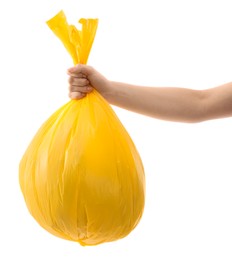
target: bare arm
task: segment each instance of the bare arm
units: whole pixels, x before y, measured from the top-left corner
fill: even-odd
[[[204,90],[194,90],[185,88],[171,87],[153,87],[139,86],[117,82],[113,82],[108,80],[91,67],[83,65],[79,65],[69,70],[70,78],[70,98],[82,98],[87,93],[91,91],[92,87],[96,88],[107,100],[111,104],[137,113],[163,120],[194,123],[213,119],[228,117],[232,116],[232,83],[228,83],[220,86]]]
[[[111,82],[111,91],[106,95],[107,99],[111,104],[142,114],[164,120],[182,122],[198,122],[207,120],[232,116],[232,83],[205,90],[194,90],[185,88],[169,87],[151,87],[137,86],[115,82]]]

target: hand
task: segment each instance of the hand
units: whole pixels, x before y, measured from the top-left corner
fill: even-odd
[[[80,64],[79,64],[69,69],[68,68],[69,82],[69,97],[72,99],[80,99],[84,97],[89,93],[95,88],[98,92],[104,96],[105,95],[106,95],[109,90],[109,81],[103,76],[93,68],[91,66]]]

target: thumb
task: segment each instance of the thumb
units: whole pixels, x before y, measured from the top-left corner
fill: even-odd
[[[87,76],[91,74],[92,70],[92,67],[91,67],[87,65],[81,64],[77,64],[77,65],[68,69],[68,73],[71,74],[82,74]]]

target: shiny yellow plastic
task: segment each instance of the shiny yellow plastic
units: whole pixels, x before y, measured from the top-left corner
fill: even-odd
[[[139,154],[131,138],[111,107],[96,90],[80,100],[71,100],[56,111],[40,128],[32,140],[20,162],[19,171],[19,179],[22,192],[27,206],[34,219],[45,229],[54,235],[67,240],[76,241],[83,245],[95,245],[120,239],[128,235],[138,224],[143,214],[145,195],[145,181],[143,165]],[[78,31],[74,26],[68,24],[62,10],[53,18],[47,22],[52,31],[59,37],[72,57],[75,63],[86,63],[96,32],[98,19],[81,19],[82,30]]]

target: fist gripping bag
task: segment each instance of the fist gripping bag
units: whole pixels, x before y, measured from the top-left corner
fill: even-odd
[[[80,100],[71,100],[60,108],[44,122],[34,137],[22,158],[19,167],[19,179],[22,192],[29,211],[36,221],[45,229],[54,235],[67,240],[76,241],[83,245],[94,245],[120,239],[128,235],[138,224],[143,214],[145,195],[145,181],[143,165],[138,152],[129,135],[109,104],[95,90]],[[75,64],[80,63],[86,63],[96,32],[98,19],[80,19],[82,30],[77,30],[74,26],[68,25],[64,12],[60,11],[57,15],[47,22],[48,26],[60,39],[72,57]]]

